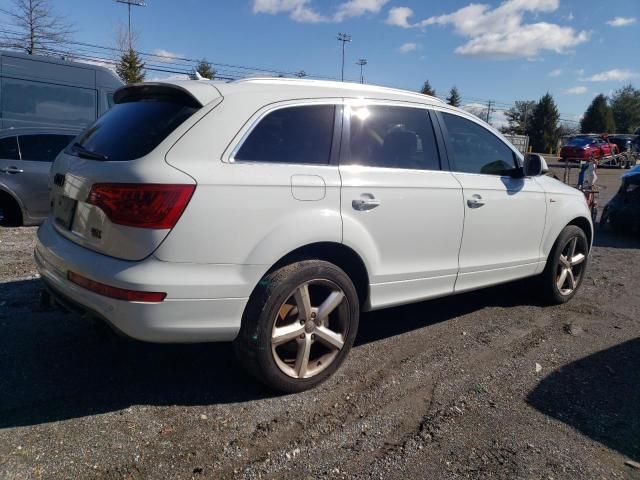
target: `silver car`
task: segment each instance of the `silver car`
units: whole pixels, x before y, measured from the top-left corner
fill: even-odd
[[[0,224],[8,226],[36,225],[42,222],[49,212],[49,173],[52,161],[78,134],[77,130],[44,128],[21,128],[0,131]]]

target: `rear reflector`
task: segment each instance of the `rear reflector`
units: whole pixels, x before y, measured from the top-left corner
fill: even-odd
[[[93,184],[86,202],[102,209],[112,223],[133,227],[155,229],[170,229],[174,227],[190,200],[196,185],[168,184],[143,184],[103,183],[105,184]]]
[[[103,284],[89,279],[72,271],[68,271],[67,276],[69,281],[86,289],[104,296],[115,299],[136,302],[162,302],[166,297],[166,293],[158,292],[146,292],[123,289]]]

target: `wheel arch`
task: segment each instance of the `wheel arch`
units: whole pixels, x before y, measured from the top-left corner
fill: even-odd
[[[572,225],[576,226],[582,229],[587,237],[588,242],[589,246],[589,250],[591,250],[593,243],[593,231],[592,224],[589,220],[584,217],[580,216],[575,218],[568,223],[567,226]]]
[[[342,269],[350,278],[354,284],[358,295],[361,306],[365,305],[369,297],[369,273],[363,260],[358,253],[349,247],[343,244],[335,242],[316,242],[299,247],[282,256],[266,273],[269,273],[286,265],[296,262],[309,259],[322,260],[332,263]]]

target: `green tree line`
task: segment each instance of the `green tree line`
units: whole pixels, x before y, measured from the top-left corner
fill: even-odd
[[[596,96],[585,112],[579,124],[561,120],[559,112],[553,96],[548,92],[537,101],[529,100],[518,100],[510,109],[505,111],[507,125],[501,128],[503,133],[529,136],[530,144],[534,151],[547,152],[557,149],[559,138],[567,134],[584,133],[634,133],[640,126],[640,90],[629,84],[617,90],[609,97],[602,94]],[[447,103],[456,107],[460,106],[461,98],[459,90],[454,85],[446,98]],[[436,91],[426,80],[420,92],[426,95],[436,96]]]

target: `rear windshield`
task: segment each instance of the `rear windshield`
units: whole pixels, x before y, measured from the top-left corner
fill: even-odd
[[[76,141],[86,150],[105,157],[110,161],[123,161],[136,159],[148,154],[172,132],[199,108],[192,104],[186,104],[183,100],[169,96],[150,98],[139,98],[116,104],[79,136]],[[68,148],[67,153],[74,154],[76,150],[73,145]]]
[[[593,140],[586,138],[575,138],[568,141],[567,145],[574,146],[585,146],[593,142],[591,141]]]

